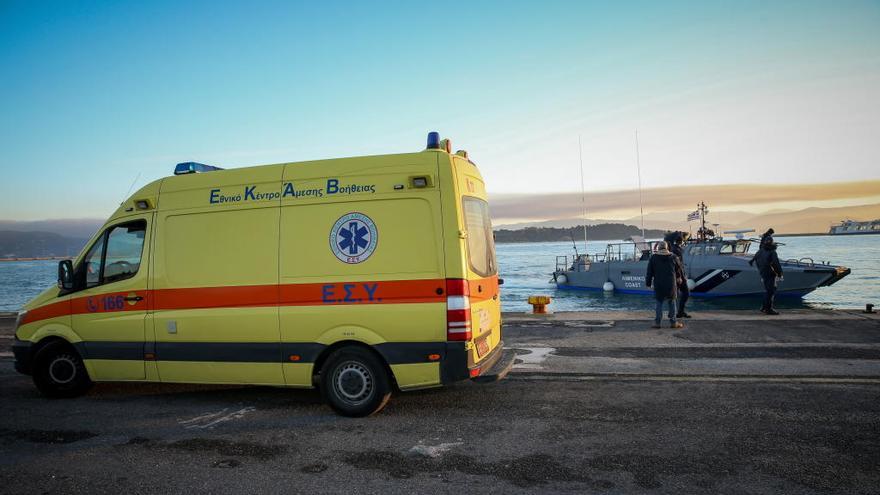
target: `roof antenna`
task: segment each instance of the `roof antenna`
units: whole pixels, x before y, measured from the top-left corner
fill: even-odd
[[[587,211],[585,199],[584,172],[583,166],[582,149],[581,140],[581,136],[579,133],[578,138],[580,170],[583,214],[584,225],[583,227],[584,233],[585,253],[589,253],[587,245]]]
[[[635,133],[636,152],[637,164],[638,182],[639,192],[640,208],[641,222],[641,226],[642,238],[645,239],[644,218],[642,192],[640,165],[639,143],[638,138],[638,131],[636,128]]]
[[[134,186],[139,178],[142,172],[138,172],[138,173],[133,181],[130,186],[123,200],[120,204],[123,204],[125,201],[129,196]]]

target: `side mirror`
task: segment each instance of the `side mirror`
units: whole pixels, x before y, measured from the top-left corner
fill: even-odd
[[[73,266],[71,260],[64,260],[59,262],[58,269],[58,287],[64,290],[70,290],[74,288]]]

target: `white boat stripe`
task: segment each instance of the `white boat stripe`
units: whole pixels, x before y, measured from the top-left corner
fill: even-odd
[[[707,275],[695,283],[695,287],[698,286],[707,280],[711,278],[724,270],[720,269],[716,269],[711,272]]]

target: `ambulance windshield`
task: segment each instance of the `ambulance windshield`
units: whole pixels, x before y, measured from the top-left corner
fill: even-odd
[[[488,211],[488,204],[481,199],[470,197],[464,197],[462,201],[466,225],[469,262],[473,271],[482,276],[491,276],[497,274],[497,267],[495,255],[494,238]]]

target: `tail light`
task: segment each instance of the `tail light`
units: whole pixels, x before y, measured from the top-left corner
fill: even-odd
[[[467,341],[471,339],[472,333],[470,313],[469,289],[467,280],[459,279],[447,279],[446,283],[447,301],[447,341]]]

